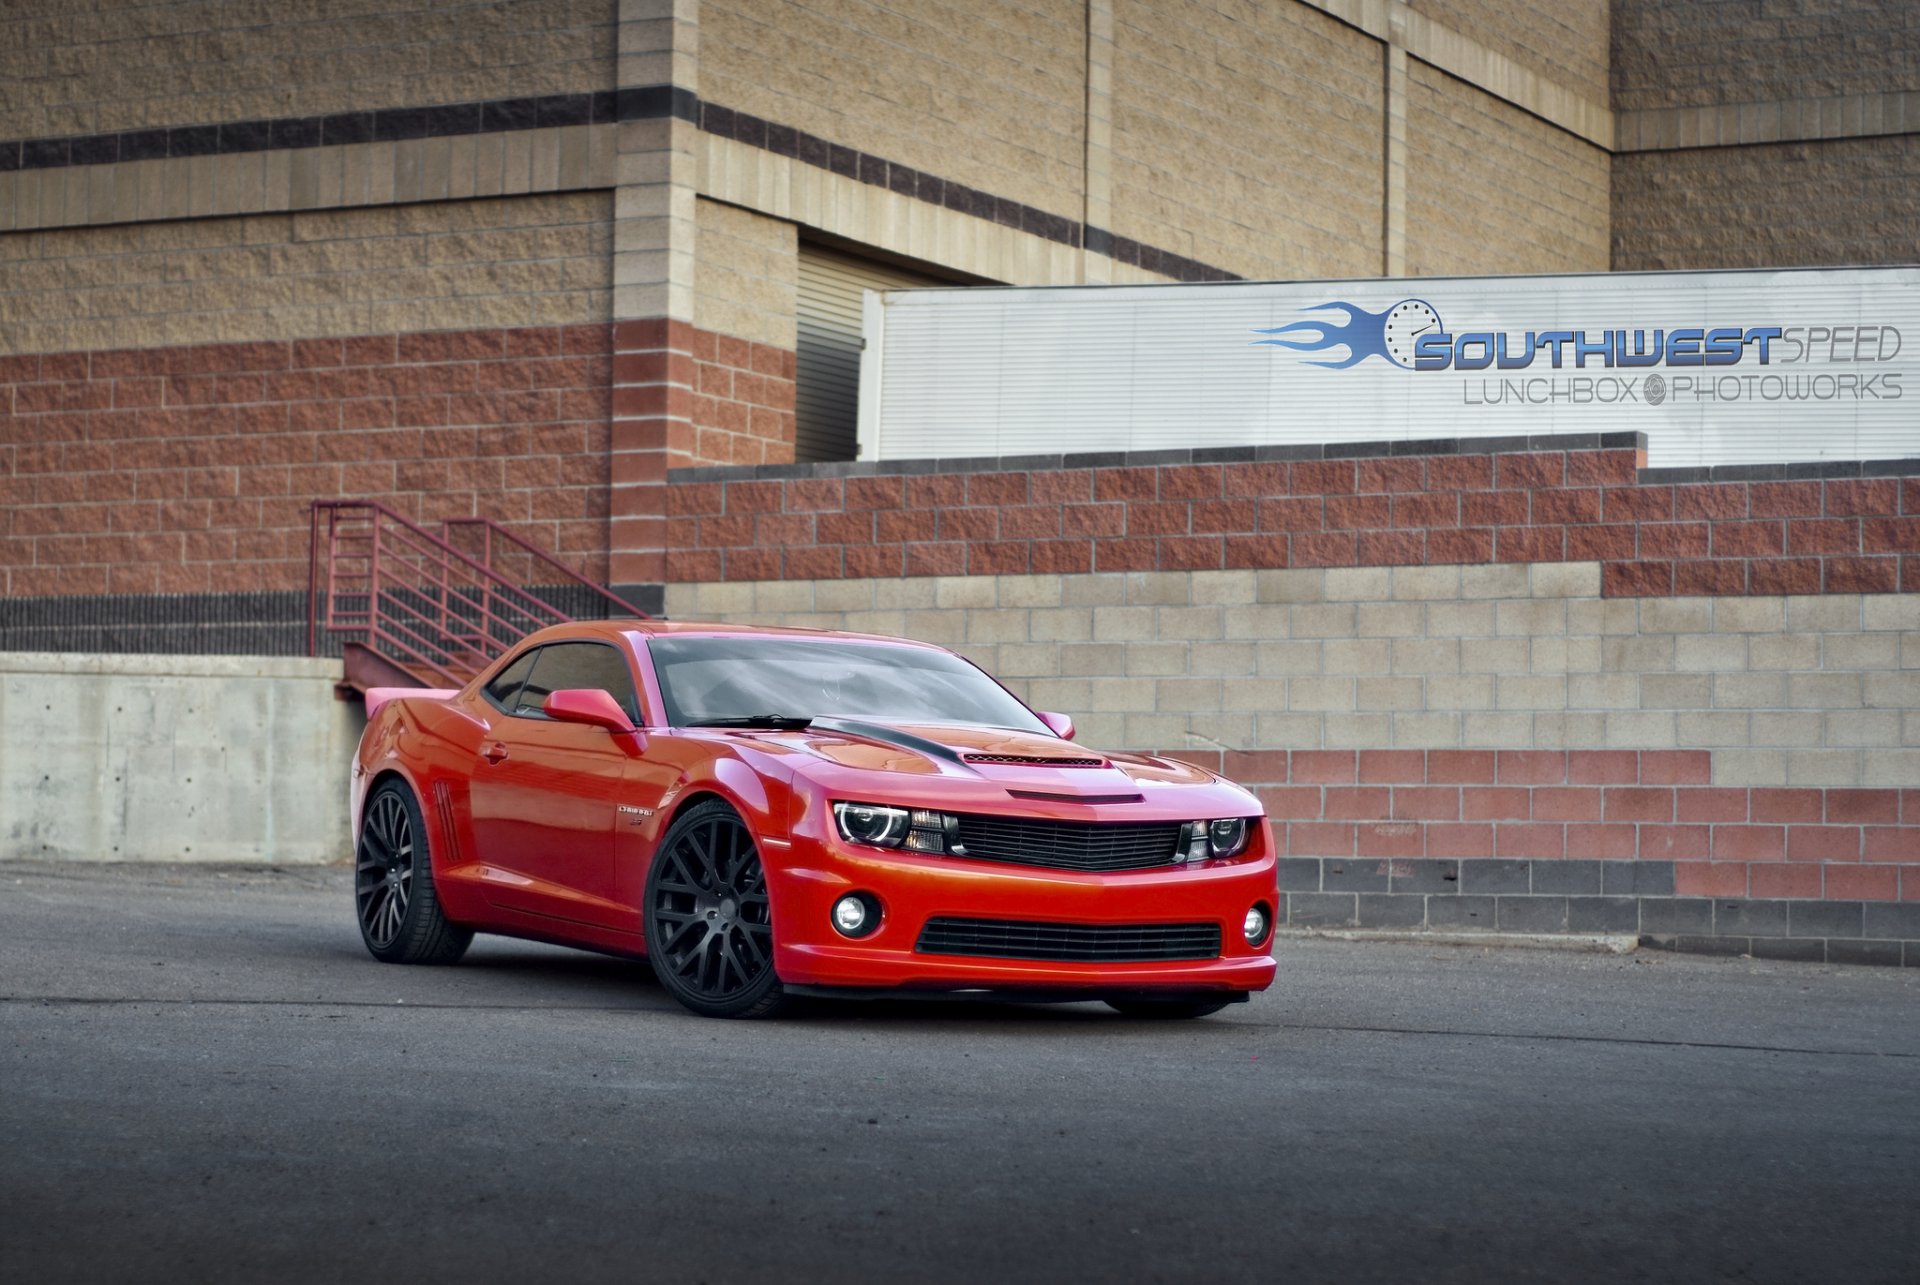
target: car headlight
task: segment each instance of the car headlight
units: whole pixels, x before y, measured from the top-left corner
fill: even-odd
[[[1178,859],[1191,863],[1209,859],[1233,857],[1247,847],[1250,830],[1248,819],[1242,817],[1190,821],[1183,826],[1179,842]]]
[[[958,842],[958,817],[934,811],[857,803],[841,802],[832,806],[840,834],[849,841],[871,846],[937,854],[965,855],[964,846]]]

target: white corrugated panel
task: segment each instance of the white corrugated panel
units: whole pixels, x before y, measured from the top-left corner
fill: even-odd
[[[878,402],[864,445],[872,458],[939,458],[1132,449],[1632,431],[1648,433],[1651,464],[1667,466],[1920,457],[1920,268],[1738,272],[905,291],[884,295],[876,335],[883,353]],[[1518,355],[1533,335],[1578,334],[1597,344],[1610,334],[1739,330],[1738,360],[1711,368],[1666,357],[1650,367],[1614,364],[1610,352],[1581,358],[1564,342],[1518,367],[1416,369],[1404,359],[1420,339],[1447,334],[1471,360],[1502,337]],[[1275,338],[1313,349],[1273,346]]]
[[[801,461],[854,459],[862,340],[862,308],[865,291],[938,284],[937,279],[887,264],[803,243],[799,249],[796,376],[796,458]]]

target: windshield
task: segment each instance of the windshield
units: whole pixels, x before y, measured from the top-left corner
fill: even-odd
[[[831,640],[682,636],[651,638],[649,645],[669,725],[680,726],[726,721],[836,717],[876,719],[891,722],[977,724],[1051,734],[1028,709],[981,671],[956,655],[937,650]]]

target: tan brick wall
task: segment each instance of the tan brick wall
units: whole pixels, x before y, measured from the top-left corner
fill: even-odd
[[[1612,76],[1615,108],[1625,110],[1767,101],[1920,89],[1920,7],[1908,0],[1768,0],[1764,5],[1716,0],[1614,0],[1612,30]]]
[[[298,0],[63,0],[59,3],[12,4],[0,9],[0,137],[31,137],[325,113],[611,88],[613,80],[615,0]]]
[[[1532,0],[1407,0],[1410,9],[1477,42],[1552,81],[1605,105],[1609,96],[1609,28],[1610,0],[1564,0],[1545,5]]]
[[[1090,745],[1208,748],[1712,749],[1716,785],[1907,786],[1920,779],[1920,595],[1828,595],[1816,597],[1602,599],[1596,563],[715,583],[667,586],[669,616],[860,630],[916,637],[960,649],[1038,706],[1072,713]]]
[[[1694,269],[1913,262],[1920,242],[1920,149],[1911,135],[1816,142],[1623,154],[1613,159],[1612,267],[1617,270]]]
[[[611,199],[607,193],[580,193],[0,235],[0,354],[605,321],[609,316]]]
[[[378,205],[403,204],[612,187],[614,125],[568,126],[323,147],[146,160],[0,172],[0,232]]]
[[[789,350],[795,347],[798,238],[795,224],[702,198],[696,206],[697,239],[694,324],[701,329]]]
[[[1409,73],[1408,136],[1407,270],[1411,275],[1605,271],[1609,265],[1609,157],[1605,152],[1415,60]]]
[[[1381,265],[1384,110],[1382,44],[1315,10],[1291,3],[1229,5],[1205,0],[1121,0],[1115,6],[1112,172],[1113,232],[1251,277],[1368,275]]]
[[[884,5],[851,0],[705,0],[700,7],[700,92],[708,101],[773,120],[1000,196],[1076,219],[1081,214],[1084,160],[1085,12],[1084,0],[900,0]]]

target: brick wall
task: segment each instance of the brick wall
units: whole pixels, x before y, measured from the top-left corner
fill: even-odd
[[[43,353],[354,335],[387,335],[445,329],[606,322],[611,290],[611,200],[605,191],[360,208],[0,234],[0,353]]]
[[[408,0],[407,4],[287,4],[264,0],[103,0],[98,3],[11,5],[0,18],[0,81],[10,88],[0,112],[0,138],[30,138],[274,117],[289,117],[602,89],[613,79],[615,0]]]
[[[507,521],[590,576],[605,577],[609,328],[603,323],[46,353],[0,359],[0,593],[10,597],[305,589],[309,500],[335,496],[376,498],[419,520],[478,513]]]
[[[1439,445],[1446,453],[1332,458],[1309,447],[939,463],[677,471],[666,489],[670,616],[914,636],[961,650],[1035,706],[1070,712],[1089,745],[1164,747],[1258,788],[1277,824],[1290,923],[1302,927],[1627,933],[1682,948],[1820,959],[1920,963],[1920,502],[1920,460],[1813,469],[1641,470],[1636,440],[1552,439]]]
[[[700,87],[704,99],[1061,216],[1079,219],[1083,200],[1086,29],[1084,0],[906,0],[881,9],[840,0],[764,4],[743,0],[706,0],[700,7]]]
[[[1609,265],[1609,158],[1606,152],[1417,60],[1409,68],[1407,196],[1406,262],[1410,275],[1606,271]]]
[[[1920,151],[1912,135],[1621,154],[1613,161],[1612,218],[1613,267],[1618,270],[1692,269],[1912,262],[1920,241]]]
[[[1601,104],[1609,99],[1609,20],[1614,0],[1563,0],[1559,4],[1543,5],[1527,0],[1409,0],[1409,9],[1470,37],[1552,82],[1566,86]]]
[[[1639,470],[1638,448],[1502,450],[1498,441],[1456,444],[1490,453],[1291,460],[1298,447],[1194,452],[1197,462],[1129,463],[1125,457],[1047,457],[1002,471],[868,472],[850,477],[797,466],[792,477],[685,474],[669,493],[675,552],[669,574],[680,581],[1269,568],[1596,561],[1606,596],[1920,591],[1920,479],[1894,476],[1785,480],[1744,480],[1744,470]]]
[[[1274,824],[1289,924],[1310,927],[1643,934],[1663,944],[1766,957],[1900,963],[1920,961],[1920,789],[1722,787],[1714,785],[1709,751],[1412,750],[1176,752],[1172,755],[1224,773],[1256,790]]]
[[[1920,89],[1920,12],[1907,0],[1770,0],[1765,6],[1709,0],[1615,0],[1612,6],[1611,69],[1615,108],[1626,110],[1796,99]]]
[[[1173,4],[1123,1],[1114,5],[1112,169],[1113,232],[1249,277],[1371,275],[1380,267],[1384,88],[1380,43],[1302,4],[1227,6],[1196,2]]]
[[[689,377],[693,395],[686,423],[675,427],[668,442],[669,466],[790,462],[794,455],[794,431],[798,238],[795,224],[703,199],[696,206],[698,251],[695,274],[694,323],[685,335],[694,367]]]

